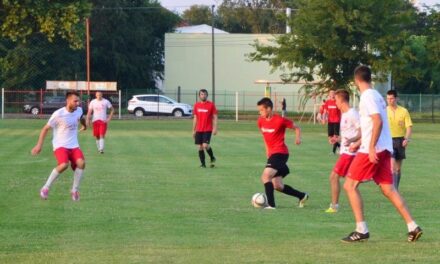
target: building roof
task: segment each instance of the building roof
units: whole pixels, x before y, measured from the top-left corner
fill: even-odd
[[[212,27],[209,25],[204,24],[200,25],[190,26],[181,27],[177,27],[175,30],[176,33],[192,33],[207,34],[211,34],[212,32]],[[214,29],[214,33],[217,34],[229,34],[228,32],[215,28]]]

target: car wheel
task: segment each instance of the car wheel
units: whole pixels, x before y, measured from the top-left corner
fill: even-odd
[[[173,116],[176,117],[182,117],[183,115],[183,111],[179,109],[177,109],[173,111]]]
[[[144,112],[143,109],[139,108],[138,108],[134,110],[134,114],[136,117],[140,117],[144,116]]]
[[[32,107],[30,111],[31,114],[34,115],[38,115],[40,111],[41,110],[37,107]]]

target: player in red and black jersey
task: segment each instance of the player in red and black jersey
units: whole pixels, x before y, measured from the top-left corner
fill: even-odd
[[[205,159],[205,149],[210,157],[211,164],[210,165],[211,168],[215,167],[215,163],[216,159],[214,156],[213,151],[210,145],[211,135],[217,135],[217,110],[215,104],[212,102],[207,100],[208,96],[207,90],[201,89],[199,93],[200,102],[196,103],[193,108],[193,136],[195,140],[195,144],[198,145],[199,156],[201,163],[200,168],[206,168]]]
[[[336,154],[336,149],[340,146],[339,141],[340,129],[341,111],[337,108],[335,98],[335,91],[330,90],[328,97],[324,104],[320,110],[321,116],[323,117],[322,120],[323,124],[327,119],[328,129],[328,135],[329,143],[333,145],[333,153]]]
[[[274,189],[278,191],[299,198],[299,208],[304,207],[304,203],[308,198],[308,194],[296,190],[290,186],[283,183],[283,178],[290,173],[287,163],[289,156],[289,152],[284,140],[286,128],[294,129],[296,133],[295,142],[298,146],[301,142],[301,129],[290,120],[273,113],[273,104],[270,98],[263,98],[257,103],[260,116],[258,120],[258,126],[263,136],[266,148],[266,153],[268,158],[266,166],[261,177],[263,183],[265,188],[265,192],[268,199],[268,204],[267,209],[275,209]]]

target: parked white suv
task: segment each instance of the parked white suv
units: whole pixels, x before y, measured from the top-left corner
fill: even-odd
[[[192,106],[187,104],[179,103],[168,97],[162,95],[152,94],[146,94],[142,95],[134,95],[128,102],[128,112],[133,114],[138,117],[140,117],[146,114],[152,114],[157,113],[161,114],[172,115],[176,117],[181,117],[187,115],[192,115]]]

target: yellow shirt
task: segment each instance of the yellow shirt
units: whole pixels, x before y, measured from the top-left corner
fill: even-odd
[[[397,107],[394,111],[391,106],[387,106],[387,112],[391,135],[393,138],[398,137],[405,137],[407,128],[412,126],[412,122],[409,113],[406,108],[397,105]]]

